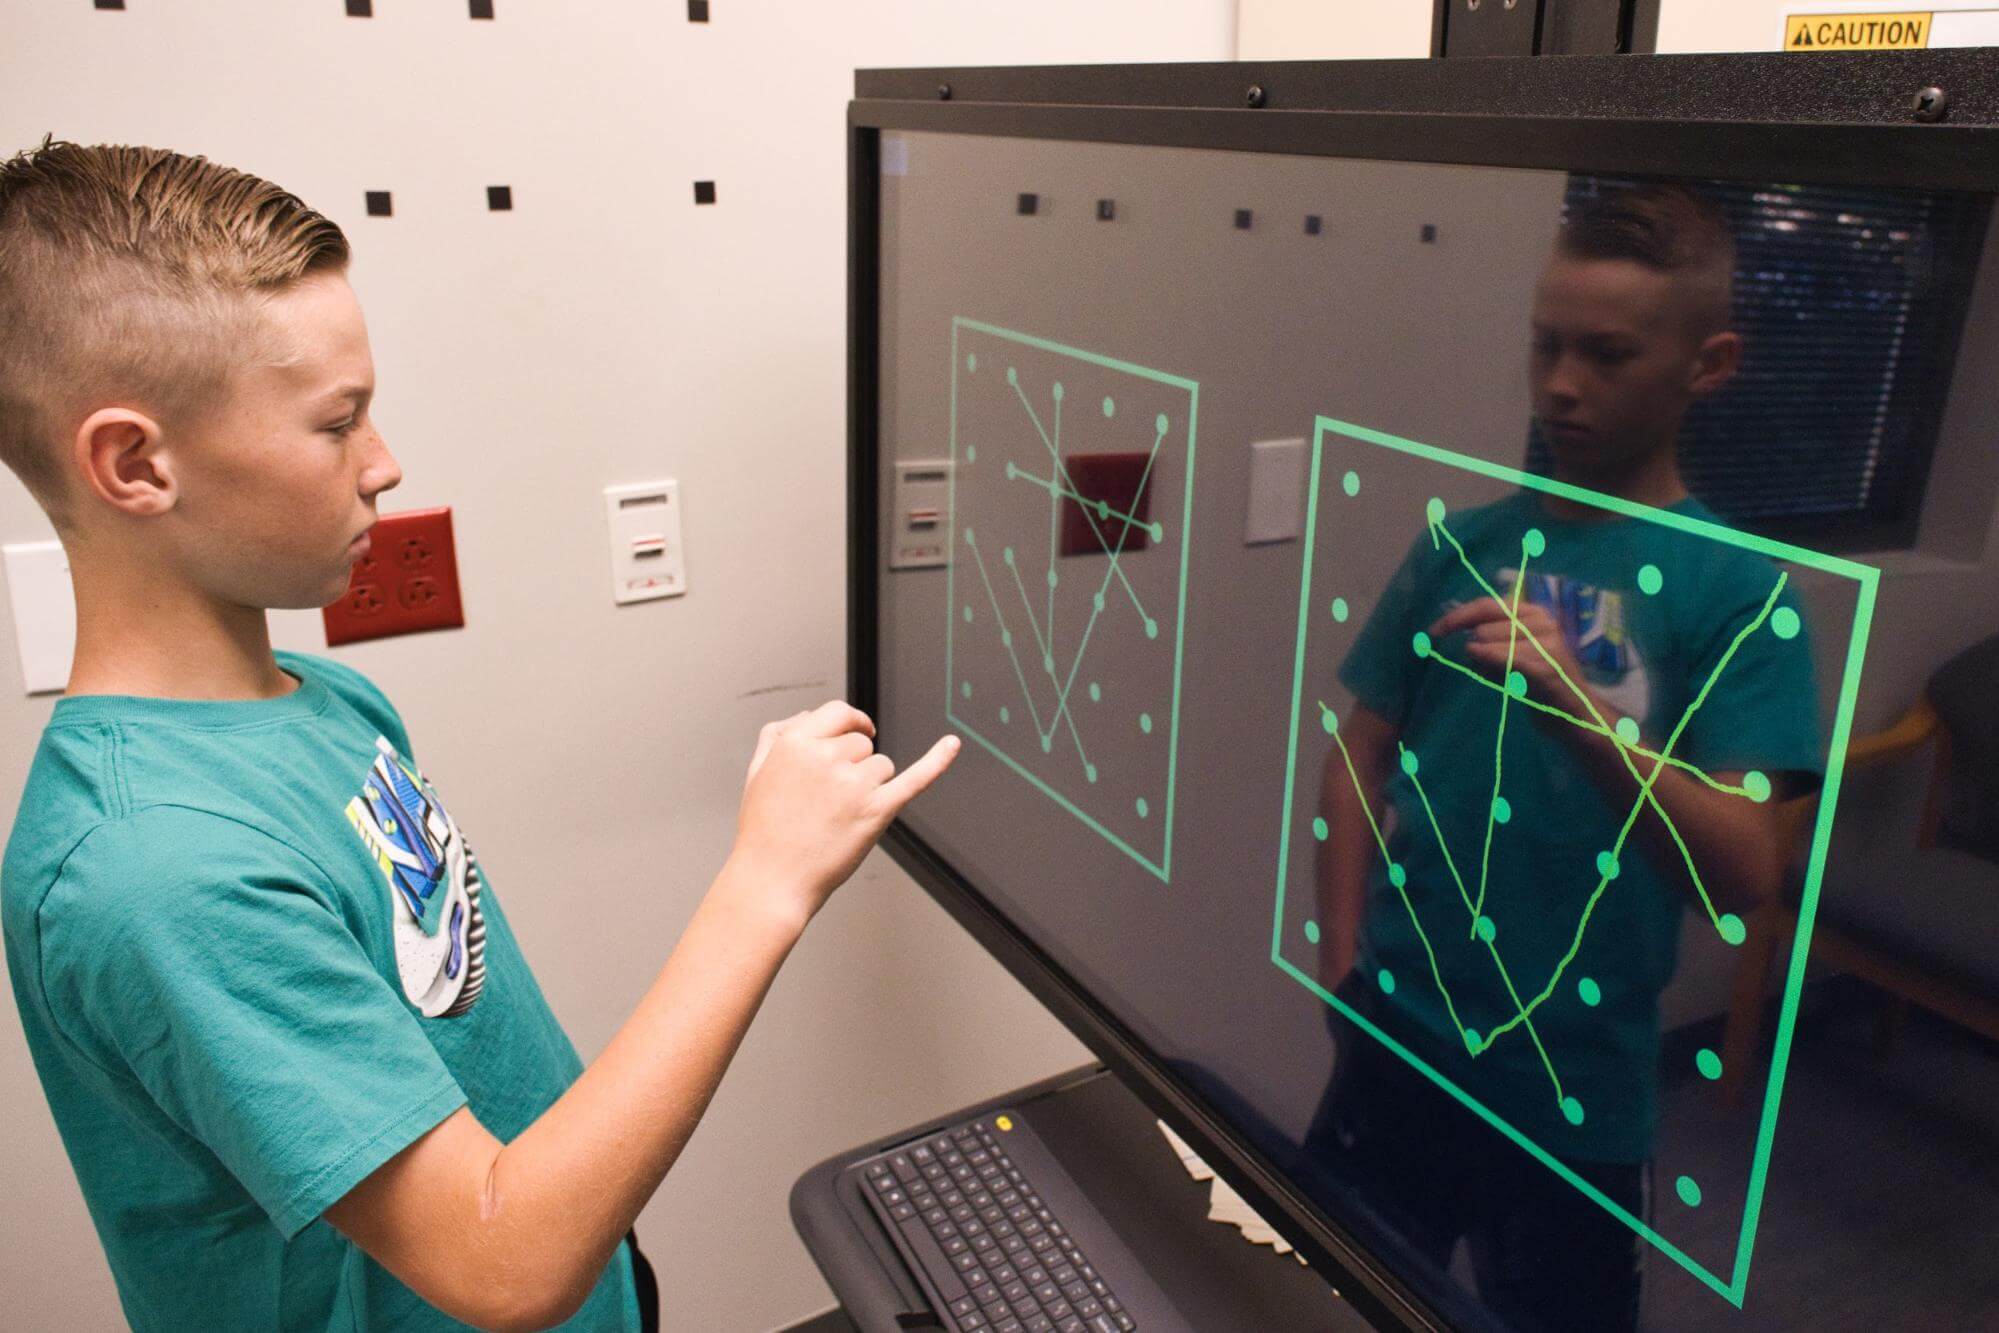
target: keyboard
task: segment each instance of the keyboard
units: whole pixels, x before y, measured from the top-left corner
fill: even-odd
[[[970,1333],[1134,1333],[1142,1324],[1093,1260],[1092,1251],[1128,1272],[1129,1256],[1018,1114],[1002,1112],[915,1140],[857,1165],[863,1194],[924,1288],[944,1328]],[[1146,1320],[1147,1333],[1178,1322]]]

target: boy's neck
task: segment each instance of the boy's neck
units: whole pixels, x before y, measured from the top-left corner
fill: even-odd
[[[76,645],[67,691],[71,695],[114,694],[192,700],[252,700],[279,697],[297,688],[297,681],[279,667],[272,653],[265,610],[224,603],[173,578],[98,567],[88,560],[72,560],[72,575],[77,607]]]
[[[1581,474],[1557,465],[1553,471],[1556,480],[1659,509],[1668,508],[1688,498],[1689,494],[1679,470],[1675,449],[1667,448],[1647,456],[1632,468],[1615,474]],[[1546,495],[1543,500],[1549,512],[1562,519],[1578,522],[1602,521],[1613,516],[1600,507],[1554,495]]]

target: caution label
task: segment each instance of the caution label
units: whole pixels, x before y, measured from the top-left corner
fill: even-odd
[[[1835,51],[1921,49],[1928,48],[1933,18],[1932,12],[1790,15],[1786,19],[1785,49],[1793,51]]]

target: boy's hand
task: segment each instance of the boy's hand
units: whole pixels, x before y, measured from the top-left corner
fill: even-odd
[[[950,765],[961,747],[957,736],[945,735],[920,759],[898,775],[893,761],[873,749],[874,724],[863,712],[843,702],[834,701],[763,728],[748,770],[733,859],[762,890],[786,893],[800,929],[853,870],[896,814]]]
[[[1585,688],[1583,671],[1553,615],[1542,605],[1524,601],[1517,610],[1521,629],[1512,645],[1513,668],[1525,678],[1530,696],[1558,707],[1573,708],[1580,704],[1579,691]],[[1509,621],[1509,608],[1492,597],[1483,597],[1460,606],[1440,617],[1427,632],[1437,642],[1458,631],[1471,631],[1464,650],[1471,663],[1497,678],[1506,670],[1510,641],[1516,637]],[[1534,646],[1537,641],[1546,652],[1546,656]]]

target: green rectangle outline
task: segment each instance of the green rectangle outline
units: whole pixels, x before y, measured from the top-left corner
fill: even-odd
[[[1807,958],[1868,636],[1877,596],[1879,574],[1876,568],[1608,495],[1321,415],[1315,421],[1301,577],[1298,626],[1271,961],[1380,1042],[1443,1090],[1631,1228],[1737,1308],[1742,1308],[1767,1177],[1783,1080],[1794,1034]],[[1500,1117],[1493,1113],[1282,956],[1290,833],[1294,809],[1298,742],[1323,444],[1327,430],[1361,441],[1757,552],[1776,559],[1855,580],[1859,589],[1801,899],[1731,1279],[1724,1281],[1602,1193]]]
[[[1196,447],[1199,385],[1197,381],[961,316],[952,317],[949,443],[951,461],[947,484],[950,530],[948,541],[947,582],[945,713],[947,720],[973,738],[990,753],[1164,883],[1170,883],[1177,781],[1177,764]],[[955,594],[956,536],[955,476],[959,455],[957,421],[958,332],[965,328],[1188,391],[1189,401],[1183,508],[1168,769],[1162,825],[1162,858],[1155,863],[1024,766],[955,713],[952,692]]]

